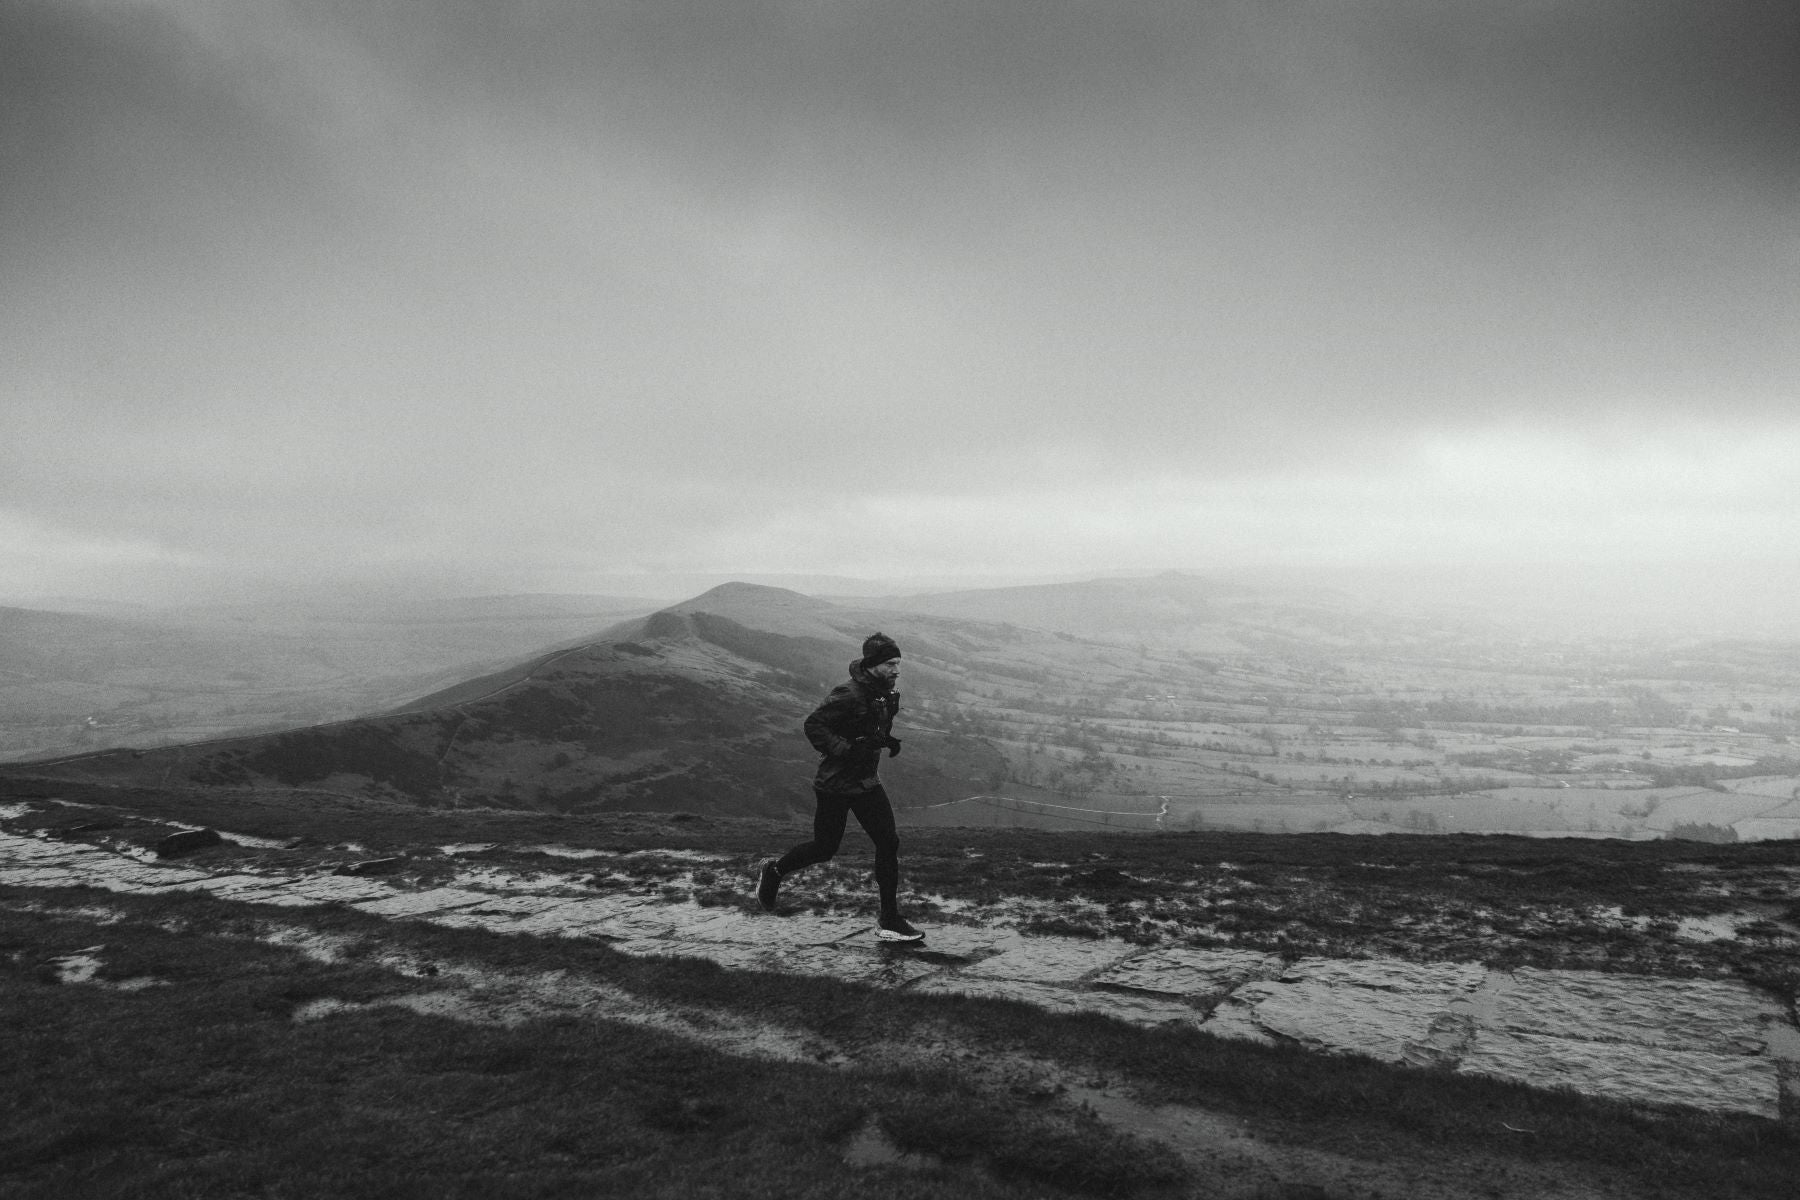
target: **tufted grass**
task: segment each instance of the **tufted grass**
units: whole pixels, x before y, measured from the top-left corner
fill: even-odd
[[[439,986],[356,959],[324,964],[285,948],[219,935],[248,932],[242,914],[208,901],[106,897],[134,915],[111,924],[12,910],[0,914],[0,1041],[9,1086],[0,1093],[0,1191],[11,1197],[285,1197],[740,1196],[1009,1197],[1110,1194],[1180,1180],[1180,1166],[1166,1152],[1125,1139],[1094,1122],[1050,1131],[1028,1113],[1009,1112],[934,1077],[736,1058],[652,1029],[612,1021],[556,1018],[496,1028],[378,1006],[297,1024],[295,1008],[323,996],[361,1003]],[[655,969],[595,948],[569,958],[558,945],[430,936],[425,928],[388,928],[342,912],[312,911],[324,932],[381,934],[424,956],[500,951],[482,960],[495,967],[556,964],[615,981]],[[846,1166],[844,1141],[871,1117],[909,1130],[924,1110],[959,1136],[932,1149],[941,1161],[925,1172]],[[106,979],[152,974],[167,984],[128,993],[54,982],[44,960],[103,942]],[[1054,1187],[1041,1165],[1052,1150],[1118,1166],[1107,1178]],[[31,895],[32,901],[95,902],[91,894]],[[668,990],[683,992],[673,968]]]
[[[542,1020],[500,1030],[379,1007],[297,1026],[290,1016],[307,999],[374,1000],[436,986],[361,959],[329,964],[246,939],[252,919],[279,920],[427,959],[472,961],[494,969],[569,970],[669,1004],[703,1005],[812,1032],[845,1047],[952,1035],[993,1055],[1054,1061],[1071,1078],[1107,1076],[1151,1102],[1193,1105],[1242,1118],[1267,1139],[1382,1161],[1432,1161],[1445,1155],[1560,1167],[1610,1180],[1635,1197],[1787,1197],[1800,1173],[1800,1113],[1776,1122],[1639,1108],[1482,1080],[1043,1012],[1010,1002],[878,992],[827,980],[726,972],[709,963],[626,958],[600,944],[386,922],[340,907],[263,912],[198,896],[0,889],[0,1055],[10,1084],[0,1100],[0,1193],[32,1197],[93,1196],[1121,1195],[1183,1189],[1183,1168],[1160,1148],[1051,1115],[1040,1098],[998,1098],[952,1070],[748,1062],[618,1022]],[[1791,904],[1800,844],[1621,843],[1513,838],[1229,834],[1075,835],[1023,830],[903,830],[907,893],[990,903],[1014,896],[1052,904],[1037,926],[1066,934],[1144,936],[1274,950],[1745,977],[1791,996],[1800,978],[1791,941],[1690,942],[1594,920],[1596,907],[1667,917],[1763,904],[1778,916]],[[513,849],[538,842],[611,850],[693,849],[727,856],[686,884],[710,904],[747,904],[748,866],[804,836],[804,823],[667,814],[436,812],[323,797],[116,789],[6,781],[0,799],[65,799],[5,823],[13,829],[109,825],[74,837],[150,841],[176,822],[299,841],[289,851],[205,850],[191,860],[222,869],[239,859],[310,869],[392,853],[409,856],[398,882],[446,879],[454,865],[432,848],[446,842],[500,842],[487,863],[591,873],[595,867]],[[783,892],[795,905],[866,904],[868,851],[853,828],[833,869],[799,877]],[[103,980],[152,976],[168,984],[129,993],[52,983],[44,959],[104,942]],[[846,1141],[872,1118],[898,1146],[938,1164],[926,1170],[845,1165]],[[42,902],[123,910],[121,923],[21,911]],[[646,863],[645,885],[674,886],[687,868]]]

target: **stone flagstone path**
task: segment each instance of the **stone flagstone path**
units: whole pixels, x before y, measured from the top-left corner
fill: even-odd
[[[1141,946],[1121,941],[1027,936],[1006,928],[963,925],[929,926],[923,947],[900,949],[878,943],[867,919],[816,915],[774,916],[631,895],[574,895],[570,879],[549,883],[487,870],[459,886],[411,889],[367,878],[329,874],[219,873],[135,859],[98,846],[0,833],[0,885],[28,888],[87,886],[118,892],[193,890],[247,904],[299,906],[336,902],[382,917],[496,931],[606,940],[625,954],[702,957],[728,968],[819,975],[868,985],[1020,1001],[1058,1012],[1093,1012],[1140,1024],[1185,1023],[1218,1036],[1282,1042],[1424,1068],[1466,1072],[1612,1098],[1779,1118],[1783,1091],[1800,1101],[1800,1038],[1789,998],[1778,998],[1740,983],[1556,970],[1489,971],[1479,964],[1309,958],[1290,963],[1260,952]]]

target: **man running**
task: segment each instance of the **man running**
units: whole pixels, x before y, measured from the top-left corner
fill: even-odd
[[[890,734],[900,703],[896,685],[900,670],[901,651],[894,640],[877,631],[864,641],[862,657],[849,663],[849,680],[837,686],[804,722],[805,737],[823,757],[813,783],[816,800],[813,839],[762,865],[757,895],[763,909],[773,911],[782,879],[798,869],[833,858],[840,844],[848,815],[853,814],[874,843],[876,879],[882,906],[876,936],[884,941],[917,942],[924,936],[898,913],[898,840],[892,806],[877,776],[882,750],[892,757],[901,753],[901,741]]]

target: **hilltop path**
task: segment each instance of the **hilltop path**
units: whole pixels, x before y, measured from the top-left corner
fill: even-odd
[[[223,900],[278,908],[338,903],[380,917],[512,933],[603,939],[623,954],[701,957],[728,969],[820,975],[876,987],[1016,1000],[1057,1012],[1094,1012],[1145,1026],[1179,1021],[1223,1037],[1293,1042],[1324,1052],[1356,1054],[1413,1067],[1466,1072],[1612,1098],[1780,1119],[1784,1088],[1792,1104],[1800,1077],[1800,1032],[1782,1001],[1739,982],[1526,968],[1498,973],[1476,963],[1306,958],[1290,963],[1260,951],[1141,945],[1120,940],[1024,935],[1012,929],[978,924],[933,925],[922,948],[900,950],[877,943],[868,920],[839,915],[779,915],[630,894],[594,895],[572,875],[470,869],[446,886],[409,888],[354,875],[243,870],[218,873],[149,860],[96,845],[0,833],[0,884],[19,888],[90,887],[117,892],[201,891]],[[723,857],[668,851],[675,862],[721,861]]]

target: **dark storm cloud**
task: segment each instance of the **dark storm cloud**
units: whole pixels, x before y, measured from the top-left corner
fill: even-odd
[[[1706,3],[1695,0],[1602,0],[1596,3],[1453,6],[1427,4],[1373,6],[1361,39],[1383,41],[1395,83],[1470,110],[1499,110],[1527,136],[1552,130],[1573,145],[1613,159],[1630,157],[1668,169],[1728,174],[1740,185],[1767,187],[1771,198],[1784,199],[1800,172],[1794,133],[1800,118],[1800,10],[1776,0]],[[1536,157],[1543,148],[1521,138],[1523,145]]]
[[[1659,447],[1696,420],[1750,445],[1788,414],[1800,353],[1792,337],[1800,10],[1756,3],[977,3],[280,0],[0,3],[0,333],[14,346],[0,497],[38,547],[70,538],[226,561],[272,529],[299,559],[452,553],[493,562],[648,559],[710,569],[719,556],[830,544],[813,508],[821,478],[875,449],[894,464],[871,479],[910,554],[989,561],[1064,509],[1093,517],[1090,542],[1164,562],[1202,544],[1170,532],[1242,521],[1236,545],[1285,537],[1257,513],[1352,537],[1316,513],[1361,513],[1397,547],[1465,543],[1496,501],[1464,495],[1468,522],[1450,532],[1416,523],[1419,448],[1455,444],[1454,471],[1523,480],[1530,460],[1579,463],[1627,496],[1672,472]],[[1555,438],[1600,439],[1638,465],[1592,462]]]
[[[201,270],[229,263],[244,245],[228,236],[246,226],[276,237],[298,219],[329,220],[326,166],[288,112],[279,111],[255,78],[256,62],[224,60],[196,42],[173,16],[146,6],[22,2],[0,4],[0,245],[9,270],[63,270],[105,255],[114,266],[147,256]]]
[[[1536,415],[1637,406],[1659,413],[1694,403],[1770,412],[1797,364],[1787,333],[1800,16],[1788,5],[1649,2],[1645,4],[746,4],[443,6],[423,26],[412,6],[339,6],[337,15],[443,102],[492,107],[600,153],[640,157],[710,202],[742,210],[790,206],[846,222],[864,239],[858,269],[915,288],[993,345],[981,355],[1016,386],[985,391],[982,400],[1083,442],[1143,444],[1117,427],[1115,399],[1206,446],[1266,450],[1270,431],[1302,438],[1323,414],[1332,436],[1364,436],[1375,418],[1453,422],[1499,409]]]

